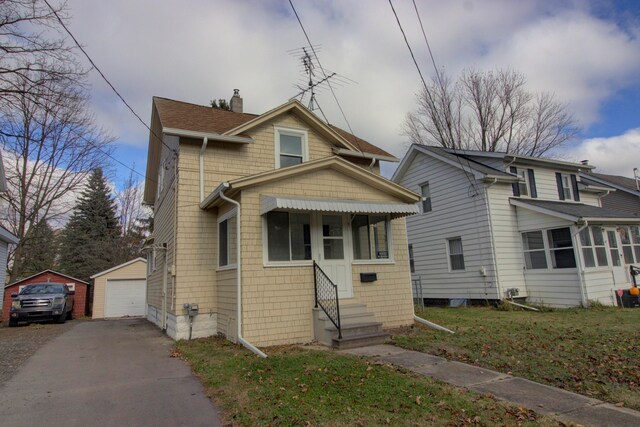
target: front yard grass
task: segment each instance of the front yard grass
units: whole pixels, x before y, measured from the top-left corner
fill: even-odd
[[[558,425],[557,421],[511,405],[446,384],[364,359],[335,353],[290,346],[266,349],[270,358],[260,359],[245,349],[220,338],[207,338],[177,343],[175,355],[187,361],[206,386],[209,394],[223,410],[224,424],[241,425],[409,425]]]
[[[519,376],[640,411],[640,330],[640,310],[608,308],[588,309],[572,309],[541,312],[503,311],[487,307],[469,308],[428,308],[418,312],[419,316],[455,331],[455,336],[420,325],[400,330],[392,339],[397,345],[410,349],[421,351]]]

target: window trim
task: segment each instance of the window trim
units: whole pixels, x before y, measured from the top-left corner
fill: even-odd
[[[238,260],[236,258],[236,262],[232,264],[220,265],[220,224],[236,216],[236,221],[238,221],[237,214],[237,208],[233,208],[226,213],[221,216],[217,219],[217,243],[216,247],[217,257],[217,265],[216,270],[219,271],[237,269]],[[229,245],[230,239],[228,238],[231,231],[227,225],[227,259],[229,260],[230,256]],[[240,244],[236,237],[236,245]]]
[[[280,160],[281,153],[280,146],[280,136],[283,135],[297,136],[301,137],[301,141],[302,163],[303,163],[309,160],[308,140],[308,129],[298,129],[279,126],[274,126],[274,142],[275,164],[275,169],[281,169]]]
[[[448,267],[450,273],[454,273],[465,272],[467,268],[467,264],[464,261],[464,246],[462,236],[457,236],[453,237],[445,238],[446,242],[446,251]],[[463,269],[452,269],[451,258],[452,255],[462,255],[464,267]],[[453,240],[459,240],[460,240],[462,251],[460,254],[451,254],[451,247],[450,242]]]

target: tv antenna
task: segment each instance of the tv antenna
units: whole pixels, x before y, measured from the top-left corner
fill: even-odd
[[[313,45],[313,48],[306,46],[288,51],[289,54],[297,58],[299,62],[299,70],[302,76],[293,86],[300,91],[289,99],[298,99],[302,104],[307,100],[307,106],[311,111],[320,110],[326,122],[328,121],[317,99],[316,95],[326,90],[329,84],[335,87],[342,87],[347,84],[356,82],[324,67],[324,73],[317,75],[316,70],[319,66],[315,57],[314,52],[321,52],[321,45]]]

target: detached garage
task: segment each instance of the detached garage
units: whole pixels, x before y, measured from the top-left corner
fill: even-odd
[[[138,258],[91,276],[94,283],[93,308],[93,319],[104,318],[131,317],[146,316],[146,280],[147,270],[146,259]]]

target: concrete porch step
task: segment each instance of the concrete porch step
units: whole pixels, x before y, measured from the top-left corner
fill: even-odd
[[[341,325],[342,334],[343,338],[364,335],[372,334],[382,332],[382,323],[378,322],[364,322],[362,323],[354,323],[345,325]],[[325,327],[325,330],[329,332],[334,338],[338,336],[337,328],[331,324],[330,326]]]
[[[355,336],[345,337],[344,334],[342,339],[337,338],[333,338],[332,343],[332,347],[339,349],[347,349],[374,345],[381,344],[385,343],[389,336],[390,335],[382,331],[381,331],[374,333],[357,335]]]

